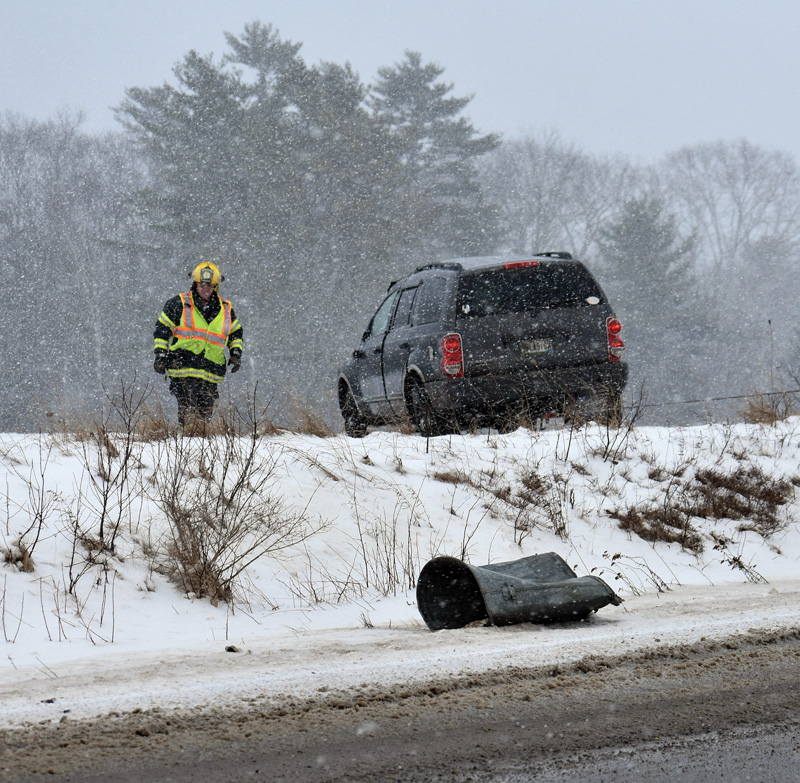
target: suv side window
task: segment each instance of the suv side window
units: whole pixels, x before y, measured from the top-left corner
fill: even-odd
[[[441,277],[431,277],[424,280],[420,287],[414,302],[411,324],[418,325],[439,322],[442,318],[442,310],[445,303],[447,280]]]
[[[377,310],[371,321],[368,331],[368,336],[383,335],[387,330],[391,313],[399,292],[395,291],[387,297]]]
[[[409,325],[411,312],[415,297],[419,287],[416,287],[404,289],[401,291],[391,328],[393,330]]]

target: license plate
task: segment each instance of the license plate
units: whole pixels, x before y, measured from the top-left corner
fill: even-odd
[[[538,339],[534,339],[524,340],[520,342],[521,351],[525,354],[539,354],[552,352],[553,348],[552,343],[552,339],[548,338],[542,338]]]

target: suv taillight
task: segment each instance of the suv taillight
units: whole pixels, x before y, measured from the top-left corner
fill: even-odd
[[[456,333],[451,333],[444,336],[441,341],[442,353],[442,359],[441,366],[442,370],[447,377],[454,378],[458,378],[463,377],[464,373],[462,344],[460,335]]]
[[[608,344],[608,357],[610,361],[619,361],[625,352],[625,346],[623,341],[620,336],[622,325],[620,321],[615,317],[609,317],[606,321]]]

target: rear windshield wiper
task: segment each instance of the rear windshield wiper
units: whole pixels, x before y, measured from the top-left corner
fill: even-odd
[[[552,301],[546,304],[542,309],[552,309],[560,307],[569,307],[582,305],[587,303],[586,299],[582,298],[570,298],[565,300]]]

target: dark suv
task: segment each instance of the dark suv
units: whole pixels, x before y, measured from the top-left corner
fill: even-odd
[[[410,421],[421,435],[431,436],[474,426],[492,426],[504,431],[547,414],[602,419],[618,416],[627,375],[620,324],[598,283],[583,264],[564,252],[551,252],[525,257],[483,257],[461,258],[421,266],[405,278],[392,283],[352,356],[340,368],[337,393],[347,435],[362,437],[369,426]]]

